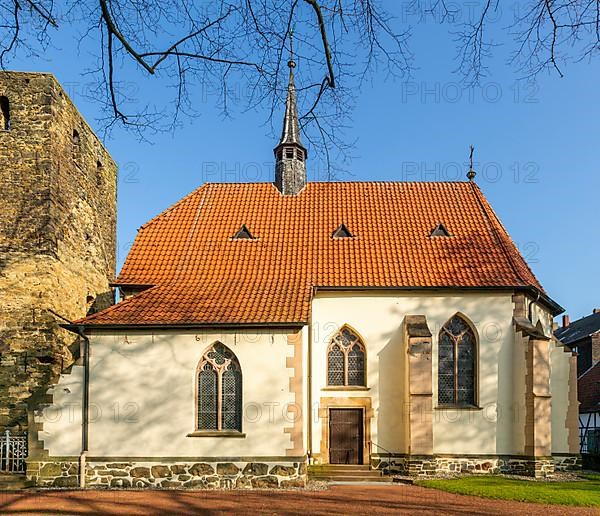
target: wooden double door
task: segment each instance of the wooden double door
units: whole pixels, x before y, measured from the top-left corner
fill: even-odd
[[[332,464],[363,464],[363,447],[364,443],[363,430],[363,409],[329,409],[329,462]]]

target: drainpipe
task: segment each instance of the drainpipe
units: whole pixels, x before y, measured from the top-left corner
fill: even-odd
[[[84,368],[84,384],[83,397],[82,420],[82,450],[79,463],[80,481],[80,487],[85,489],[86,483],[86,477],[85,473],[86,469],[86,456],[88,451],[89,439],[89,370],[89,339],[84,333],[82,325],[78,329],[83,340]]]
[[[82,489],[86,484],[85,474],[86,460],[86,455],[88,450],[89,400],[89,340],[84,331],[86,326],[73,324],[70,320],[54,311],[52,309],[48,309],[49,312],[67,322],[69,324],[60,324],[61,327],[78,335],[83,342],[84,387],[83,389],[82,410],[82,438],[81,451],[79,459],[79,473],[80,480],[79,484]]]
[[[86,480],[85,476],[86,464],[89,440],[89,434],[88,430],[89,424],[89,339],[84,332],[84,326],[80,325],[64,325],[65,328],[81,337],[82,341],[83,363],[84,368],[82,410],[82,432],[81,451],[79,459],[79,488],[86,488]]]
[[[312,460],[312,427],[313,423],[312,416],[312,343],[313,339],[312,312],[309,318],[308,336],[307,365],[307,401],[308,407],[307,416],[307,452],[308,464],[311,464]]]

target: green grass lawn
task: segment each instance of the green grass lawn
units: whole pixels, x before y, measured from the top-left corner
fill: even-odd
[[[544,482],[537,482],[511,479],[498,476],[471,476],[454,479],[442,479],[420,480],[415,484],[425,487],[433,488],[454,493],[490,498],[540,503],[600,507],[600,473],[590,475],[581,475],[586,481]]]

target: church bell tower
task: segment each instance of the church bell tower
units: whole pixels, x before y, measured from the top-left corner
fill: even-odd
[[[307,150],[301,143],[296,100],[296,92],[294,82],[294,69],[296,65],[293,59],[289,59],[288,66],[290,70],[285,112],[282,134],[279,144],[274,149],[276,163],[275,172],[275,185],[283,195],[294,195],[300,192],[306,184],[306,168]]]

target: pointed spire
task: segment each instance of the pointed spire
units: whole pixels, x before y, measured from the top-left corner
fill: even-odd
[[[298,118],[296,94],[294,79],[294,69],[297,65],[293,59],[293,54],[291,54],[288,66],[290,70],[289,75],[289,79],[286,102],[286,106],[282,132],[281,138],[279,144],[294,144],[302,146],[300,138],[300,131]]]
[[[279,144],[275,147],[274,151],[276,160],[275,183],[280,192],[285,195],[294,195],[304,188],[306,181],[306,170],[305,161],[307,157],[307,152],[301,141],[297,107],[296,93],[294,81],[294,70],[296,64],[293,58],[292,41],[290,33],[290,59],[287,64],[290,70],[282,132]]]

